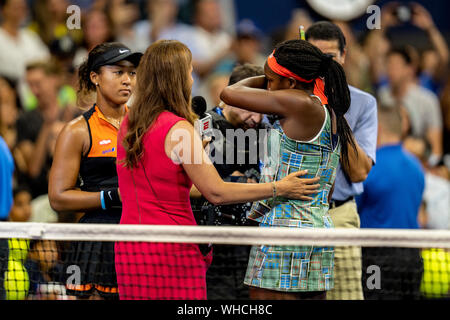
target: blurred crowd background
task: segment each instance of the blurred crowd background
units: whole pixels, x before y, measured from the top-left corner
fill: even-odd
[[[47,195],[48,177],[55,141],[64,124],[82,113],[93,101],[77,101],[77,69],[92,48],[105,41],[120,41],[134,50],[143,52],[153,41],[164,38],[178,39],[188,45],[192,52],[195,80],[193,95],[202,95],[207,98],[209,110],[220,104],[219,93],[227,85],[231,71],[238,64],[249,63],[263,66],[267,56],[278,42],[299,37],[298,29],[301,24],[306,28],[314,22],[328,19],[311,7],[308,1],[236,0],[77,0],[0,0],[0,134],[14,157],[14,203],[12,211],[3,216],[3,220],[22,221],[59,222],[77,221],[74,215],[57,215],[50,206]],[[432,0],[415,3],[406,1],[400,2],[414,9],[414,15],[399,17],[396,4],[388,1],[373,1],[381,10],[381,29],[368,29],[366,24],[369,14],[364,12],[350,21],[333,21],[344,30],[347,42],[347,54],[345,68],[349,84],[372,94],[385,104],[394,101],[404,110],[404,146],[421,160],[427,179],[421,223],[422,228],[449,229],[450,107],[449,54],[448,46],[450,23],[445,17],[450,5],[445,1]],[[70,30],[67,25],[68,17],[67,8],[74,3],[81,8],[81,29]],[[415,90],[403,92],[404,83],[415,83]]]

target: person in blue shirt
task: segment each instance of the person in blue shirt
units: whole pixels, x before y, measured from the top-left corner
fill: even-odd
[[[355,153],[353,148],[348,148],[350,157],[348,165],[343,167],[342,161],[338,169],[329,213],[336,228],[359,228],[360,223],[354,197],[363,191],[363,183],[376,160],[377,120],[377,102],[373,96],[349,85],[351,99],[351,103],[345,117],[352,131],[356,141],[357,153]],[[334,265],[335,279],[335,288],[327,292],[327,300],[363,300],[362,278],[361,253],[361,247],[335,247]],[[315,22],[308,28],[305,35],[307,40],[326,54],[331,54],[338,63],[344,65],[347,51],[346,46],[346,40],[342,31],[337,25],[327,21]]]
[[[7,145],[0,135],[0,221],[6,221],[8,217],[13,201],[12,183],[13,181],[14,163],[13,158]],[[0,300],[4,300],[6,296],[3,284],[4,280],[3,276],[8,267],[8,258],[9,256],[8,243],[7,239],[0,239]]]
[[[370,173],[364,184],[364,192],[356,199],[361,220],[361,228],[419,229],[418,217],[425,185],[424,173],[420,163],[415,157],[404,150],[402,146],[402,116],[398,106],[381,106],[378,111],[379,125],[377,157],[377,164]],[[368,286],[363,286],[365,299],[420,299],[420,287],[423,271],[423,264],[419,249],[409,248],[363,248],[362,252],[363,264],[363,271],[374,264],[380,268],[381,289],[369,289]],[[363,284],[367,281],[370,274],[363,273]]]

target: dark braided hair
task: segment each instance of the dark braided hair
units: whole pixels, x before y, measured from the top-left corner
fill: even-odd
[[[348,142],[356,152],[356,146],[352,136],[352,132],[344,116],[350,106],[350,93],[346,78],[345,72],[340,64],[333,60],[332,56],[322,53],[322,51],[308,42],[303,40],[288,40],[277,45],[275,49],[274,55],[280,65],[286,68],[306,80],[316,79],[323,76],[325,84],[325,94],[328,100],[328,107],[332,109],[336,115],[337,127],[337,131],[341,144],[342,162],[348,166]],[[309,85],[312,89],[314,82],[310,84],[301,83],[306,87]]]

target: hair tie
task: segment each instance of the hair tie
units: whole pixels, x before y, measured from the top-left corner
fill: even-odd
[[[323,54],[320,65],[319,70],[319,75],[321,76],[325,76],[328,71],[329,68],[332,60],[333,60],[333,56],[330,54]]]

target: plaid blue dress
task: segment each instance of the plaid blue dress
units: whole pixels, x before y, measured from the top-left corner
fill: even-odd
[[[315,228],[335,228],[328,213],[329,206],[328,197],[335,179],[340,157],[340,144],[333,136],[331,128],[331,118],[325,105],[326,117],[322,129],[315,138],[307,142],[296,141],[287,137],[278,120],[268,135],[267,146],[267,157],[260,182],[270,182],[280,180],[290,173],[308,169],[308,175],[301,178],[309,178],[320,177],[320,185],[319,192],[313,196],[313,201],[292,200],[280,197],[254,202],[248,218],[258,221],[262,227]],[[251,286],[279,291],[292,292],[324,291],[332,289],[334,285],[333,278],[333,257],[334,253],[332,247],[323,247],[303,246],[299,244],[298,246],[271,246],[265,245],[252,247],[244,283]]]

